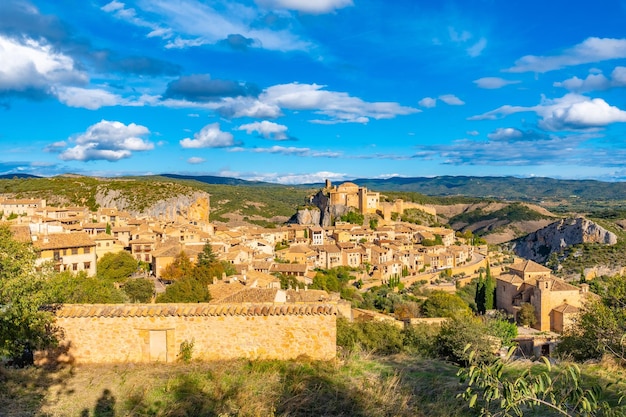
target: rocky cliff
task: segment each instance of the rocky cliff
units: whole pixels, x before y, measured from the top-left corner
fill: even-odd
[[[617,243],[617,236],[591,221],[582,217],[562,219],[512,242],[512,249],[519,256],[541,263],[545,262],[551,253],[560,251],[569,246],[584,243],[598,243],[610,245]]]
[[[170,221],[208,221],[210,209],[210,197],[208,193],[201,191],[197,191],[186,194],[179,194],[156,200],[138,202],[138,196],[118,190],[99,188],[95,195],[96,203],[101,207],[115,207],[120,210],[124,211],[128,211],[131,215],[139,217],[143,215]]]

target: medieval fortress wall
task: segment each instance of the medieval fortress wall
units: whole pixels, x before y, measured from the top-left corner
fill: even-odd
[[[332,303],[304,303],[282,304],[272,303],[212,304],[200,303],[196,304],[135,304],[113,305],[64,305],[56,312],[57,324],[63,331],[64,337],[62,344],[67,351],[61,359],[78,363],[104,363],[175,362],[180,351],[181,344],[193,341],[193,359],[210,361],[242,358],[255,359],[293,359],[303,356],[318,360],[329,360],[336,356],[336,321],[337,307]]]

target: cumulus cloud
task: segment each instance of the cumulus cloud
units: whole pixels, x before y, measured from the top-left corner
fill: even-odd
[[[239,118],[243,117],[260,118],[260,119],[267,118],[273,119],[282,116],[282,111],[280,107],[275,104],[263,102],[262,100],[248,97],[239,97],[237,98],[227,98],[223,99],[215,110],[222,116],[228,118]]]
[[[220,44],[227,46],[234,50],[239,50],[244,51],[251,47],[256,46],[260,46],[254,39],[248,38],[242,35],[238,34],[229,34],[224,40],[220,41]]]
[[[53,90],[59,101],[71,107],[85,108],[91,110],[95,110],[107,106],[113,106],[121,104],[129,104],[129,102],[118,95],[114,94],[102,89],[89,89],[78,87],[60,87]]]
[[[184,148],[217,148],[234,146],[235,144],[233,136],[231,133],[221,131],[219,123],[213,123],[203,127],[199,132],[195,133],[193,139],[187,138],[180,140],[180,145]]]
[[[193,165],[200,164],[201,164],[207,161],[203,158],[199,157],[189,157],[187,161],[188,163]]]
[[[437,98],[425,97],[419,101],[418,104],[423,107],[430,108],[434,107],[436,106]]]
[[[312,111],[316,114],[326,116],[327,119],[315,120],[319,123],[366,123],[371,119],[389,119],[401,115],[412,114],[421,111],[414,108],[402,106],[394,102],[367,102],[343,92],[338,92],[323,90],[324,85],[291,83],[269,87],[255,100],[235,100],[225,101],[218,111],[223,115],[230,115],[234,117],[248,116],[257,117],[261,114],[266,118],[276,117],[282,114],[281,109],[296,111]]]
[[[170,98],[204,102],[205,101],[216,101],[226,97],[254,97],[258,95],[260,91],[255,85],[247,83],[242,83],[229,80],[213,79],[207,74],[194,74],[196,75],[184,76],[169,83],[163,96],[165,99]]]
[[[286,140],[290,138],[287,134],[288,126],[281,125],[273,122],[267,121],[263,121],[261,122],[256,122],[239,126],[236,130],[243,130],[250,134],[256,132],[266,139],[281,140]]]
[[[517,80],[506,80],[502,78],[496,77],[484,77],[473,81],[479,88],[488,89],[498,89],[508,85],[521,83]]]
[[[550,136],[533,130],[522,131],[516,128],[499,128],[494,131],[488,134],[487,136],[490,141],[498,141],[515,142],[545,140],[549,140]]]
[[[294,10],[305,13],[314,14],[322,14],[332,12],[338,9],[344,8],[349,6],[353,6],[353,0],[317,0],[313,1],[309,0],[255,0],[256,3],[261,6],[270,9],[283,9]]]
[[[0,94],[12,94],[34,96],[44,96],[49,95],[54,85],[69,83],[86,83],[89,79],[84,72],[78,69],[71,57],[55,51],[51,45],[41,41],[28,38],[17,40],[0,35],[0,78]]]
[[[150,133],[147,127],[131,123],[127,125],[117,121],[111,121],[103,120],[91,126],[83,133],[69,140],[74,146],[67,149],[60,154],[60,159],[65,160],[76,160],[80,161],[101,160],[115,161],[132,156],[133,152],[150,150],[154,148],[154,144],[142,138]]]
[[[544,56],[527,55],[516,61],[514,66],[506,70],[513,73],[530,72],[543,73],[564,68],[570,66],[599,62],[614,59],[621,59],[626,58],[626,39],[621,39],[590,37],[574,47],[564,50],[561,54]]]
[[[584,92],[608,90],[608,89],[616,87],[622,87],[626,86],[626,67],[618,66],[612,72],[610,78],[608,78],[601,73],[595,72],[590,73],[585,79],[581,79],[575,76],[562,82],[556,82],[552,85],[556,87],[562,87],[570,91],[581,93]]]
[[[578,94],[570,93],[560,98],[550,99],[543,97],[539,105],[530,107],[506,105],[478,116],[471,117],[467,120],[494,120],[511,114],[523,112],[535,112],[540,118],[539,127],[548,130],[569,130],[601,128],[613,123],[626,122],[626,111],[610,105],[601,98],[591,98]]]

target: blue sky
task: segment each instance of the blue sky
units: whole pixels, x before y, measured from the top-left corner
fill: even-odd
[[[283,183],[300,183],[370,177],[459,175],[534,176],[615,181],[626,177],[626,0],[570,1],[465,0],[461,1],[299,0],[205,1],[189,0],[97,0],[29,1],[1,0],[0,5],[0,173],[20,172],[47,176],[65,173],[111,176],[168,173],[216,175]]]

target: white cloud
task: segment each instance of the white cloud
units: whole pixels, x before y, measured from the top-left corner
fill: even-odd
[[[257,153],[268,153],[273,154],[292,155],[304,157],[318,157],[335,158],[343,155],[339,152],[327,151],[316,151],[309,148],[290,147],[278,146],[274,146],[266,148],[252,148],[250,152]]]
[[[445,103],[449,105],[463,105],[466,103],[454,95],[452,94],[445,94],[447,95],[443,95],[439,96],[439,99]]]
[[[562,82],[556,82],[552,85],[556,87],[563,87],[570,91],[579,92],[600,91],[609,89],[615,87],[622,87],[626,86],[626,67],[619,66],[614,68],[609,79],[601,73],[594,71],[588,75],[585,79],[581,79],[575,76]]]
[[[488,134],[487,137],[491,140],[496,141],[500,141],[504,140],[506,141],[518,139],[523,136],[523,132],[517,129],[513,128],[498,128],[493,132]]]
[[[131,157],[133,151],[144,151],[153,149],[154,145],[150,142],[140,138],[151,133],[146,127],[132,123],[127,125],[117,121],[111,121],[103,120],[87,128],[86,132],[68,140],[76,145],[62,152],[59,157],[63,160],[77,160],[81,161],[100,160],[116,161],[120,159]]]
[[[73,60],[67,55],[54,51],[53,47],[41,41],[25,38],[20,43],[16,40],[0,35],[0,91],[13,91],[22,92],[32,89],[48,92],[53,85],[68,83],[84,83],[88,81],[87,75],[76,68]]]
[[[347,122],[366,123],[369,118],[378,119],[389,119],[401,115],[406,115],[416,113],[418,109],[403,106],[393,102],[366,102],[357,97],[353,97],[346,93],[321,90],[325,86],[314,84],[304,84],[293,83],[273,86],[268,88],[260,95],[259,100],[267,104],[295,111],[310,110],[329,117],[328,122]]]
[[[286,132],[288,130],[287,126],[282,125],[275,123],[267,121],[260,122],[256,122],[248,124],[241,125],[237,130],[245,130],[249,135],[253,132],[257,132],[262,136],[267,139],[281,140],[285,140],[289,138]]]
[[[260,6],[272,9],[283,9],[294,10],[306,13],[315,14],[320,14],[332,12],[338,9],[354,5],[352,0],[269,0],[254,0]]]
[[[436,106],[437,99],[429,97],[424,97],[426,98],[421,99],[418,103],[420,106],[428,108],[431,108]]]
[[[478,131],[474,130],[470,131],[467,131],[466,134],[470,136],[478,136],[480,133]]]
[[[55,90],[55,94],[60,101],[70,107],[85,108],[91,110],[95,110],[105,106],[113,106],[123,104],[128,105],[131,103],[118,95],[113,94],[101,89],[89,89],[77,87],[60,87]]]
[[[183,148],[210,148],[229,147],[234,145],[233,135],[230,133],[221,131],[219,123],[212,123],[202,128],[201,131],[194,134],[194,139],[186,138],[179,142]]]
[[[193,0],[179,0],[175,3],[168,0],[154,0],[140,3],[137,7],[141,6],[143,10],[128,8],[121,3],[115,2],[113,6],[106,5],[102,10],[110,13],[114,16],[131,24],[149,29],[148,37],[159,37],[167,40],[165,48],[186,48],[221,42],[230,35],[237,34],[253,41],[249,46],[279,51],[309,50],[313,44],[286,29],[277,31],[255,27],[254,22],[261,17],[261,11],[256,8],[233,2],[221,4],[219,11],[207,4]],[[324,6],[338,5],[347,0],[329,0],[312,2],[291,0],[296,6],[307,7],[312,10],[323,10]],[[155,23],[142,16],[157,16],[153,19],[160,22]]]
[[[573,94],[569,94],[560,99],[550,100],[544,100],[541,106],[537,108],[537,112],[544,118],[540,123],[541,127],[552,130],[571,129],[582,129],[603,127],[616,122],[626,122],[626,112],[614,106],[610,106],[607,102],[600,98],[590,99],[586,97]]]
[[[506,70],[509,72],[533,72],[542,73],[571,66],[599,62],[614,59],[621,59],[626,58],[626,39],[618,39],[590,37],[581,43],[571,48],[564,50],[562,54],[547,56],[542,56],[528,55],[523,57],[516,61],[514,66]]]
[[[467,52],[470,57],[475,57],[480,56],[487,45],[487,41],[485,38],[481,38],[480,40],[470,47],[466,49]]]
[[[600,98],[591,98],[577,94],[570,93],[560,98],[554,99],[548,99],[543,97],[540,105],[529,107],[506,105],[478,116],[471,117],[467,120],[494,120],[511,114],[523,112],[534,112],[541,118],[538,124],[542,129],[553,130],[569,130],[601,128],[613,123],[626,122],[626,112],[614,106],[610,106],[607,102]]]
[[[207,161],[203,158],[199,157],[191,157],[186,161],[190,164],[201,164]]]
[[[517,84],[521,81],[513,80],[506,80],[502,78],[496,77],[484,77],[473,81],[479,88],[490,89],[498,89],[511,84]]]

